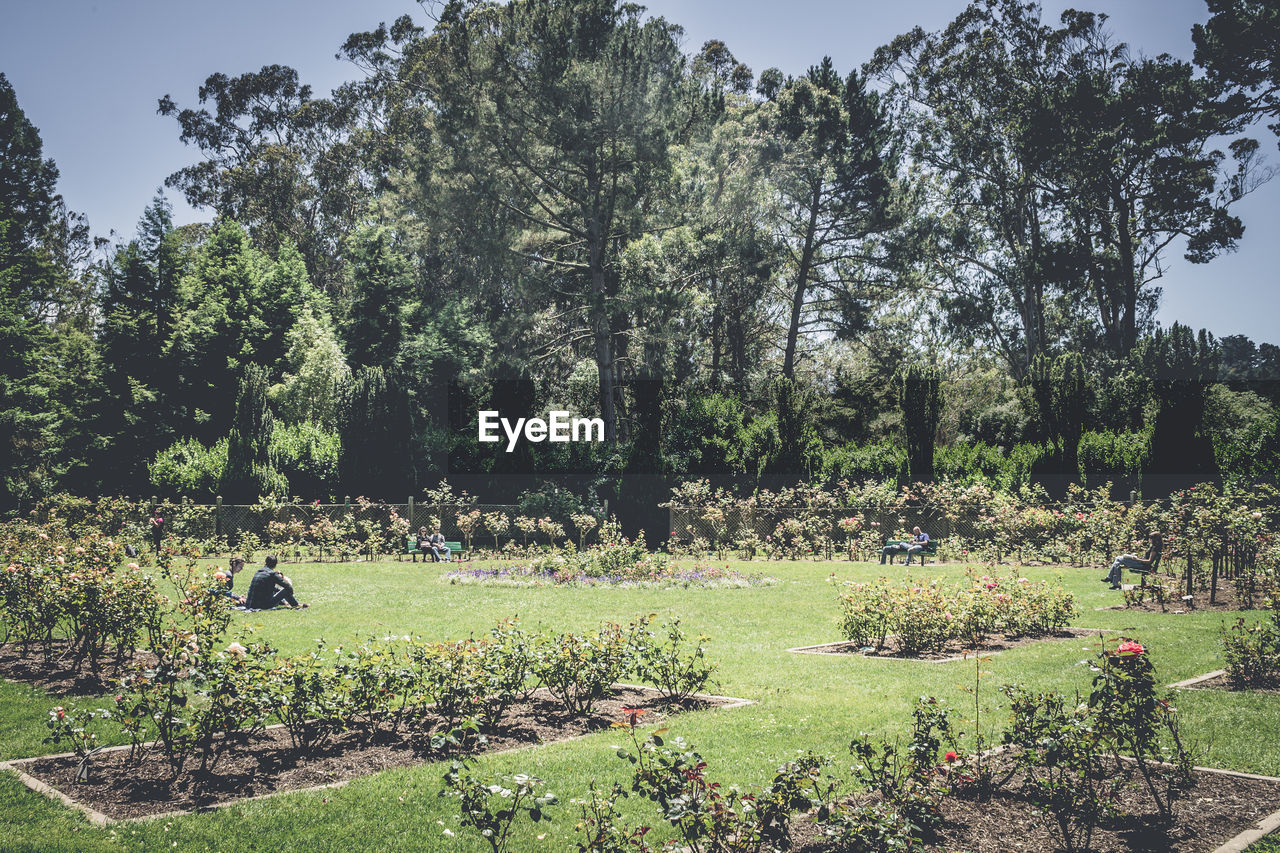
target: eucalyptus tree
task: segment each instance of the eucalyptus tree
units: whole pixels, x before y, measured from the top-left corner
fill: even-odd
[[[855,72],[841,79],[828,56],[803,77],[788,80],[768,107],[765,132],[777,139],[776,155],[765,172],[776,197],[775,215],[778,240],[785,246],[786,265],[782,273],[785,336],[781,373],[787,379],[794,378],[800,336],[816,327],[831,327],[831,315],[842,293],[846,310],[856,304],[869,270],[884,263],[875,238],[894,226],[892,201],[896,164],[890,125],[877,93],[866,90],[866,81]]]
[[[181,191],[194,208],[213,208],[221,217],[238,220],[247,227],[259,248],[272,253],[286,240],[299,247],[313,282],[331,294],[341,282],[344,239],[358,224],[371,197],[380,170],[366,145],[368,115],[365,101],[344,90],[327,99],[313,97],[311,87],[300,83],[296,70],[277,64],[234,77],[221,73],[212,73],[198,89],[199,108],[181,108],[169,94],[159,100],[158,113],[175,118],[181,127],[180,140],[199,149],[204,159],[169,176],[165,185]]]
[[[1213,147],[1222,133],[1233,128],[1235,120],[1214,82],[1196,76],[1191,65],[1168,56],[1133,58],[1123,44],[1112,45],[1104,29],[1106,16],[1069,11],[1062,17],[1067,30],[1081,33],[1082,43],[1068,58],[1067,77],[1049,93],[1050,139],[1048,172],[1067,213],[1067,240],[1076,247],[1072,291],[1078,301],[1092,305],[1106,352],[1121,360],[1134,349],[1159,301],[1157,285],[1167,266],[1170,248],[1186,240],[1185,258],[1194,264],[1206,263],[1222,252],[1233,250],[1245,230],[1242,222],[1228,208],[1264,181],[1253,140],[1240,138],[1229,145],[1236,168],[1229,174],[1224,168],[1226,155]]]
[[[596,366],[599,404],[608,442],[618,438],[622,339],[630,321],[619,301],[618,256],[625,244],[655,227],[649,211],[668,183],[670,144],[686,131],[702,102],[688,89],[679,29],[660,18],[644,18],[641,7],[612,1],[520,0],[505,5],[457,0],[443,5],[432,33],[423,35],[404,27],[365,35],[347,43],[387,72],[393,125],[404,130],[421,153],[415,168],[419,181],[431,180],[434,151],[446,157],[452,197],[480,210],[497,209],[516,232],[503,242],[519,259],[522,284],[533,288],[542,306],[554,306],[556,321],[575,330],[570,342],[588,351]]]
[[[1055,30],[1040,23],[1038,6],[1007,0],[988,0],[970,5],[941,32],[927,33],[919,27],[877,50],[868,68],[887,88],[900,126],[911,144],[923,191],[921,235],[926,245],[926,279],[933,282],[950,323],[962,337],[982,336],[1002,357],[1016,377],[1023,378],[1035,357],[1049,352],[1062,336],[1054,326],[1054,299],[1068,251],[1061,229],[1060,199],[1046,176],[1050,148],[1047,92],[1060,83],[1068,54],[1083,35],[1077,30]]]
[[[962,336],[980,335],[1001,354],[1015,376],[1022,380],[1036,358],[1066,347],[1102,343],[1101,350],[1123,359],[1150,326],[1170,245],[1186,238],[1188,260],[1201,263],[1234,246],[1243,226],[1226,208],[1256,184],[1252,143],[1232,145],[1239,167],[1233,176],[1222,174],[1223,155],[1211,148],[1215,135],[1233,127],[1212,83],[1195,78],[1189,66],[1166,55],[1136,60],[1106,35],[1106,16],[1068,10],[1057,27],[1041,22],[1039,5],[1015,0],[975,1],[939,34],[916,29],[877,51],[870,67],[888,87],[925,177],[929,269],[953,327]],[[1080,341],[1075,320],[1086,316],[1085,339]]]
[[[1280,137],[1280,47],[1280,7],[1271,0],[1206,0],[1211,16],[1208,21],[1193,28],[1192,37],[1196,47],[1195,62],[1204,67],[1211,81],[1229,88],[1232,96],[1226,105],[1246,120],[1260,118],[1270,122],[1269,128]]]

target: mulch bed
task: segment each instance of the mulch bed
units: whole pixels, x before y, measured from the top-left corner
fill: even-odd
[[[938,651],[915,653],[903,653],[894,635],[888,638],[884,647],[876,651],[852,642],[841,642],[790,650],[797,653],[844,655],[853,655],[870,658],[934,661],[945,661],[967,656],[997,652],[1041,642],[1086,637],[1098,639],[1099,629],[1068,627],[1059,631],[1047,634],[1011,637],[1001,634],[992,634],[982,646],[971,646],[959,641],[954,641]]]
[[[1141,603],[1126,607],[1122,600],[1118,604],[1102,609],[1109,610],[1127,610],[1133,612],[1180,614],[1194,612],[1234,612],[1248,609],[1238,599],[1233,581],[1220,579],[1213,603],[1210,603],[1210,590],[1197,588],[1193,590],[1193,597],[1190,606],[1182,598],[1185,593],[1185,576],[1176,577],[1168,574],[1164,578],[1166,586],[1172,587],[1172,597],[1162,606],[1149,598]],[[1265,608],[1265,594],[1260,591],[1254,594],[1253,609]],[[1118,599],[1121,591],[1114,591]]]
[[[1234,686],[1226,674],[1208,680],[1185,686],[1179,689],[1198,690],[1218,690],[1239,693],[1264,694],[1280,694],[1280,684],[1267,684],[1242,688]]]
[[[1119,804],[1124,815],[1101,822],[1094,831],[1090,849],[1099,853],[1115,853],[1140,851],[1188,853],[1212,850],[1280,808],[1280,783],[1202,771],[1195,772],[1192,785],[1175,804],[1175,821],[1171,827],[1161,826],[1154,804],[1136,771],[1130,773],[1130,784],[1123,789]],[[1061,849],[1056,834],[1050,827],[1053,817],[1041,813],[1018,790],[1014,781],[985,801],[958,795],[944,798],[941,807],[943,821],[940,835],[922,848],[926,851],[971,851],[975,853],[1003,853],[1007,851],[1051,851]],[[792,832],[795,853],[823,853],[836,849],[808,819],[795,822]]]
[[[82,663],[79,671],[73,670],[69,644],[67,640],[54,640],[48,663],[45,656],[33,646],[26,652],[16,643],[0,643],[0,677],[40,688],[54,696],[83,695],[99,695],[109,691],[128,667],[129,661],[122,667],[117,664],[114,655],[109,655],[96,670],[90,670],[87,661]],[[138,650],[131,659],[154,664],[155,658],[151,652]]]
[[[198,773],[199,758],[190,758],[181,774],[175,778],[163,754],[153,754],[134,766],[128,763],[128,750],[100,753],[91,760],[91,780],[76,783],[77,758],[46,757],[19,764],[20,770],[112,819],[140,818],[181,810],[203,809],[245,798],[341,782],[394,768],[407,767],[442,758],[448,752],[431,748],[429,733],[440,723],[426,715],[412,733],[377,730],[371,732],[347,731],[307,756],[293,751],[286,729],[273,727],[247,745],[228,748],[211,772]],[[646,724],[661,721],[671,714],[729,704],[730,699],[694,698],[679,704],[664,703],[655,690],[617,686],[587,717],[570,717],[545,691],[536,691],[529,701],[513,705],[503,719],[512,721],[488,736],[483,752],[561,741],[604,729],[623,718],[622,707],[643,707],[650,711],[644,718]]]

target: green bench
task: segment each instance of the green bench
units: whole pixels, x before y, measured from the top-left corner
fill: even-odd
[[[411,535],[406,537],[406,545],[404,553],[413,557],[413,562],[417,562],[417,556],[421,555],[425,558],[430,556],[434,561],[435,557],[429,548],[419,548],[418,537]],[[461,542],[446,541],[444,544],[450,551],[451,558],[455,558],[463,552],[463,548]]]
[[[1161,557],[1158,555],[1153,558],[1150,566],[1145,568],[1138,568],[1128,567],[1130,572],[1140,575],[1140,585],[1145,587],[1147,577],[1158,572]]]
[[[915,553],[915,556],[919,557],[922,566],[925,562],[925,557],[937,557],[938,545],[939,540],[931,538],[923,547],[921,551]],[[892,545],[910,545],[910,540],[890,540],[885,543],[885,547]],[[905,550],[897,552],[892,552],[887,555],[889,564],[893,564],[895,556],[900,553],[906,554]]]

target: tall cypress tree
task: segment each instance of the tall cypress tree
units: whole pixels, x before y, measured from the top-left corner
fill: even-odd
[[[251,364],[245,368],[236,399],[234,421],[229,436],[227,465],[222,488],[224,497],[233,502],[248,503],[269,492],[280,494],[287,492],[287,483],[274,471],[269,454],[270,441],[274,423],[268,401],[268,370],[263,366]]]
[[[1144,376],[1149,377],[1157,407],[1151,442],[1150,461],[1144,477],[1144,497],[1156,497],[1197,482],[1221,480],[1211,437],[1204,427],[1205,405],[1209,386],[1217,379],[1219,352],[1212,335],[1202,328],[1197,336],[1189,327],[1174,323],[1167,333],[1159,328],[1153,336],[1142,343],[1135,354]]]
[[[941,412],[940,374],[936,368],[916,365],[910,365],[901,374],[899,399],[902,411],[903,427],[908,453],[908,473],[910,482],[932,482],[934,478],[934,443]]]

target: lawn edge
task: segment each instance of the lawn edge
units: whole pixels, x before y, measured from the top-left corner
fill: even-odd
[[[11,771],[28,788],[83,814],[92,825],[102,828],[114,825],[138,823],[187,816],[285,795],[309,793],[340,788],[358,780],[372,778],[388,770],[381,770],[371,774],[314,786],[269,792],[194,809],[181,809],[150,815],[125,818],[112,818],[72,798],[62,791],[22,771],[22,765],[49,759],[62,759],[78,757],[72,752],[12,759],[0,762],[0,771]],[[602,731],[593,731],[553,741],[516,746],[480,753],[483,757],[494,756],[570,743],[600,734]],[[728,710],[756,704],[755,700],[737,697],[699,693],[694,693],[689,698],[724,702],[701,710],[706,711]],[[102,748],[101,752],[117,752],[132,749],[129,744]],[[618,682],[613,687],[653,689],[645,686]],[[284,724],[273,724],[266,729],[282,728]],[[429,762],[408,766],[419,767]]]
[[[991,651],[971,650],[962,654],[944,658],[926,659],[891,656],[872,657],[864,655],[857,655],[846,652],[824,651],[821,650],[846,645],[851,641],[844,640],[785,649],[787,653],[818,655],[824,655],[832,657],[856,657],[866,660],[898,661],[914,663],[940,664],[971,660],[976,656],[991,656],[1016,649],[1004,649]],[[1119,629],[1072,626],[1067,626],[1065,630],[1081,632],[1071,637],[1053,637],[1042,640],[1044,642],[1059,641],[1088,636],[1092,634],[1121,633]]]

